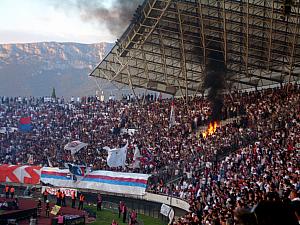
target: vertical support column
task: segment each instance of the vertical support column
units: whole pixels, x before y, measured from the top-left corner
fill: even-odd
[[[185,102],[187,105],[188,101],[188,91],[187,74],[186,64],[185,53],[184,38],[183,29],[182,25],[183,21],[181,17],[181,14],[179,6],[178,8],[179,3],[176,3],[176,5],[178,16],[179,27],[180,35],[180,41],[181,59],[181,72],[184,77],[185,81]]]
[[[158,32],[159,36],[159,41],[161,56],[161,62],[163,65],[163,70],[165,82],[167,83],[168,86],[169,84],[167,77],[167,68],[166,59],[165,48],[163,38],[161,32],[161,31]]]
[[[299,31],[300,29],[300,21],[299,16],[300,12],[300,8],[298,5],[297,9],[296,14],[297,15],[293,22],[294,22],[293,30],[292,28],[291,30],[291,34],[293,34],[292,38],[290,38],[290,43],[291,47],[289,53],[290,51],[290,57],[289,55],[288,60],[289,66],[288,64],[289,75],[288,84],[292,83],[291,82],[291,78],[293,69],[294,59],[295,49],[298,42]]]
[[[141,46],[141,50],[140,50],[142,53],[143,62],[144,66],[144,70],[147,78],[147,86],[148,88],[149,80],[149,73],[148,64],[146,59],[146,55],[144,50],[144,46]],[[147,89],[145,89],[144,96],[142,103],[142,105],[143,105],[145,101],[145,97],[147,92]]]
[[[223,0],[223,32],[224,48],[224,62],[227,67],[227,29],[226,14],[226,2],[227,1]]]
[[[274,15],[274,0],[272,0],[272,9],[270,23],[269,38],[268,51],[268,55],[267,70],[269,73],[270,69],[271,66],[270,65],[272,57],[272,42],[273,36],[272,38],[273,34],[273,23],[274,19],[273,21]]]
[[[201,40],[202,48],[203,49],[202,54],[203,59],[202,64],[202,73],[206,73],[206,63],[207,59],[206,50],[205,33],[204,28],[205,30],[203,15],[202,5],[201,0],[198,0],[197,2],[198,6],[197,8],[199,21],[200,25],[200,31],[201,37],[200,35]],[[198,87],[197,86],[197,90],[198,91],[200,87],[200,83]],[[202,86],[202,89],[203,96],[204,94],[204,90]],[[196,94],[192,97],[195,98],[197,91]],[[202,74],[202,76],[205,76],[205,74]]]

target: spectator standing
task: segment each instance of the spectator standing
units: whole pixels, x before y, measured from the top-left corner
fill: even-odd
[[[81,192],[79,199],[79,204],[78,209],[81,210],[79,209],[83,210],[83,205],[85,197]]]
[[[5,188],[5,194],[6,198],[9,198],[9,195],[10,189],[8,185],[6,185]]]
[[[46,200],[46,217],[48,217],[49,219],[50,207],[49,200]]]
[[[56,205],[61,206],[61,193],[59,189],[56,193]]]
[[[62,213],[60,213],[57,219],[58,219],[58,225],[63,225],[64,223],[64,217]]]
[[[75,208],[76,200],[76,192],[74,190],[71,192],[72,206],[70,207]]]
[[[102,197],[100,193],[98,193],[97,200],[97,211],[100,210],[101,212],[102,201]]]
[[[137,222],[137,212],[136,214],[135,210],[132,210],[131,214],[130,212],[130,225],[135,225]]]
[[[11,199],[13,199],[14,198],[15,190],[13,186],[12,185],[10,189]]]
[[[48,191],[45,189],[43,193],[44,204],[45,203],[46,203],[48,196]]]
[[[15,198],[14,202],[13,200],[14,209],[17,210],[19,209],[19,203],[18,198]]]
[[[119,219],[121,217],[122,209],[124,204],[121,200],[119,203],[118,209],[119,213]]]
[[[64,192],[65,191],[62,191],[61,196],[62,206],[65,207],[66,205],[66,196]]]
[[[124,202],[122,209],[123,219],[123,223],[127,222],[126,221],[127,213],[127,208],[125,203]]]

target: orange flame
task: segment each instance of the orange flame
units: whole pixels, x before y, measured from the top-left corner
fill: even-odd
[[[207,137],[208,136],[209,136],[216,132],[216,130],[218,126],[218,125],[217,121],[213,121],[215,122],[210,122],[210,123],[207,129],[202,134],[203,138],[206,139]]]

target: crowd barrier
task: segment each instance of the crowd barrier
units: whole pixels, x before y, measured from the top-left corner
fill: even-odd
[[[142,197],[143,200],[155,202],[161,203],[174,207],[181,209],[187,212],[189,211],[190,207],[189,203],[183,200],[178,198],[165,195],[155,194],[149,192],[145,192],[147,193],[143,196]]]

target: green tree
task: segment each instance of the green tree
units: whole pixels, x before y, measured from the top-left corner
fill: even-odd
[[[56,99],[56,93],[55,88],[53,88],[51,97],[54,99]]]

